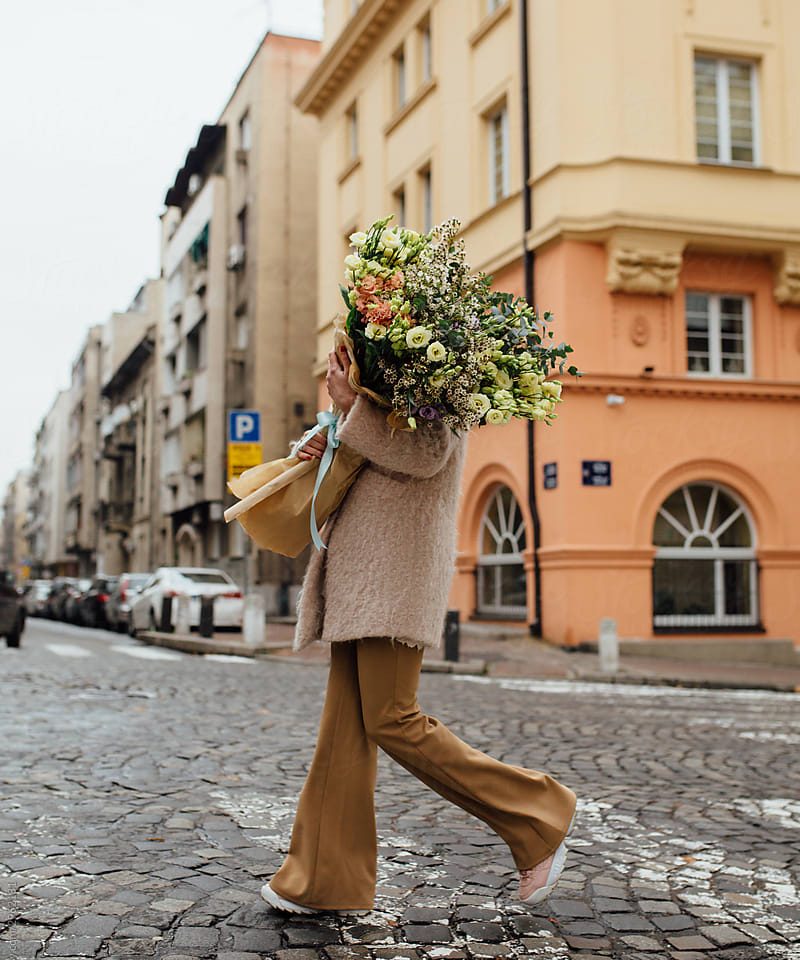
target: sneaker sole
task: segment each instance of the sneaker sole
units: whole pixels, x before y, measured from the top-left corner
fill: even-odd
[[[309,907],[289,901],[280,896],[266,883],[260,890],[260,897],[268,904],[279,911],[299,915],[307,915],[327,913],[338,915],[365,916],[371,912],[367,909],[339,910],[324,910]]]
[[[548,877],[548,880],[555,871],[554,877],[550,883],[542,887],[537,890],[522,902],[528,905],[535,905],[543,901],[548,898],[556,887],[561,877],[566,860],[567,850],[566,842],[573,828],[577,814],[577,805],[567,831],[563,840],[556,852]]]

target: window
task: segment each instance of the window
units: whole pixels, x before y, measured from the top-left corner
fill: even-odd
[[[756,72],[753,62],[697,55],[694,62],[696,147],[698,159],[730,163],[757,164],[757,107]]]
[[[420,180],[422,203],[422,214],[423,232],[427,233],[433,228],[433,197],[432,174],[430,165],[419,172]]]
[[[516,617],[526,617],[526,577],[522,555],[526,543],[524,519],[512,491],[508,487],[500,486],[490,497],[483,520],[479,547],[477,608],[479,612],[492,613]]]
[[[430,81],[433,75],[432,56],[432,40],[430,19],[426,18],[418,27],[419,51],[420,79],[422,83],[426,83]]]
[[[355,160],[359,154],[358,115],[356,102],[353,102],[346,112],[345,118],[346,124],[346,156],[349,161]]]
[[[492,13],[501,7],[507,0],[485,0],[485,11],[487,15]]]
[[[393,54],[394,94],[395,108],[400,109],[405,105],[407,97],[407,84],[405,51],[403,45]]]
[[[210,224],[207,222],[190,246],[190,256],[194,264],[200,267],[207,267],[209,242],[209,232]]]
[[[653,597],[654,627],[693,628],[752,626],[757,623],[757,570],[752,526],[744,507],[735,495],[716,483],[694,483],[682,486],[670,495],[660,508],[654,523],[653,542],[657,549],[653,573]]]
[[[206,322],[203,317],[187,335],[186,339],[185,356],[185,369],[187,373],[203,368],[206,363]]]
[[[507,105],[503,106],[488,117],[490,198],[493,204],[498,202],[509,194],[509,151],[508,114]]]
[[[716,294],[688,291],[686,295],[687,370],[690,375],[731,376],[752,376],[752,364],[750,344],[751,304],[749,298],[735,295]]]
[[[247,242],[247,222],[248,216],[247,205],[242,207],[237,215],[237,224],[238,242],[241,246],[246,248]]]
[[[395,216],[395,222],[400,226],[406,226],[406,197],[405,188],[402,186],[393,192],[393,204]]]
[[[239,120],[238,128],[239,136],[239,149],[249,151],[252,145],[252,136],[251,123],[249,111],[246,111]]]

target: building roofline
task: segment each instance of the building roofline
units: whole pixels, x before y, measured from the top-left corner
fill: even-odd
[[[353,68],[363,52],[380,31],[403,6],[403,0],[365,0],[345,25],[330,48],[317,65],[295,99],[295,103],[302,112],[317,115],[323,113],[331,98],[353,72]]]
[[[188,192],[189,182],[192,175],[200,171],[207,160],[213,153],[225,136],[226,128],[224,124],[204,124],[200,130],[196,145],[190,148],[186,155],[184,163],[177,173],[173,184],[166,193],[164,202],[167,207],[173,206],[180,207],[185,202]]]

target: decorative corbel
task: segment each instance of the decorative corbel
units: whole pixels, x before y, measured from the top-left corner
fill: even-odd
[[[682,244],[666,247],[653,237],[642,236],[638,237],[619,235],[611,237],[607,244],[608,266],[606,281],[611,291],[618,292],[657,295],[670,295],[676,291],[682,262]]]
[[[800,248],[787,248],[782,250],[776,261],[774,295],[777,302],[783,304],[800,305]]]

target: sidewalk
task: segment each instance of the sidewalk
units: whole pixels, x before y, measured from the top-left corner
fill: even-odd
[[[459,663],[444,662],[441,650],[427,650],[423,664],[423,672],[454,672],[508,678],[525,678],[671,685],[702,688],[759,689],[800,693],[800,668],[747,662],[694,661],[687,659],[621,655],[619,672],[613,677],[601,673],[597,653],[571,652],[522,635],[499,638],[489,633],[476,636],[465,630],[461,638]],[[206,640],[194,632],[190,636],[161,633],[143,633],[138,636],[144,642],[198,654],[234,655],[281,661],[298,665],[324,665],[329,657],[327,645],[315,644],[296,654],[291,649],[294,626],[289,622],[267,623],[265,644],[258,647],[245,647],[238,633],[220,633]]]

